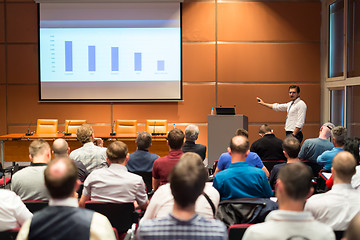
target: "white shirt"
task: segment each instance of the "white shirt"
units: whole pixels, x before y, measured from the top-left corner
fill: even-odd
[[[272,107],[275,111],[287,111],[287,116],[285,126],[285,131],[294,131],[296,127],[300,129],[301,130],[305,124],[305,120],[307,107],[304,101],[302,101],[299,96],[296,100],[283,104],[274,103]]]
[[[90,228],[90,236],[89,240],[99,240],[104,239],[115,240],[116,238],[110,222],[104,215],[94,212],[91,223]],[[68,198],[64,199],[50,199],[49,204],[51,206],[61,206],[78,207],[78,202],[76,198]],[[17,237],[17,240],[27,240],[31,222],[30,218],[22,227]]]
[[[169,213],[173,211],[174,199],[170,187],[170,183],[160,186],[152,197],[143,217],[141,220],[141,222],[146,219],[163,218],[167,217]],[[197,200],[195,204],[195,212],[207,219],[214,219],[213,211],[209,203],[203,195],[200,195]],[[209,197],[212,201],[216,210],[220,200],[220,196],[218,192],[212,185],[212,183],[206,183],[204,191]]]
[[[359,186],[360,188],[360,165],[359,165],[357,166],[356,167],[356,172],[353,176],[351,182],[352,187],[355,189],[360,189]]]
[[[83,195],[90,196],[91,201],[117,202],[118,203],[128,203],[136,201],[141,206],[147,203],[147,199],[146,188],[143,180],[141,176],[128,172],[127,167],[120,164],[116,164],[112,163],[108,168],[103,168],[95,170],[87,177],[84,183]]]
[[[350,184],[335,184],[330,191],[322,194],[317,194],[308,199],[305,206],[305,211],[311,212],[315,219],[321,222],[326,224],[331,227],[336,231],[343,231],[347,229],[349,223],[352,219],[360,210],[360,193],[356,190],[352,188]]]
[[[10,190],[0,189],[0,231],[11,230],[9,229],[18,228],[25,223],[24,222],[32,217],[32,213],[29,211],[21,200],[20,197]]]
[[[320,240],[335,240],[335,236],[333,230],[328,226],[315,220],[314,219],[309,212],[299,212],[280,210],[275,210],[270,212],[266,218],[264,223],[261,223],[250,226],[246,231],[242,239],[245,240],[280,240],[297,239]]]
[[[69,157],[74,160],[81,161],[86,168],[86,169],[89,173],[96,169],[100,168],[105,167],[107,166],[106,157],[106,152],[107,148],[96,146],[95,146],[93,142],[89,142],[84,144],[81,148],[76,149],[70,153]]]

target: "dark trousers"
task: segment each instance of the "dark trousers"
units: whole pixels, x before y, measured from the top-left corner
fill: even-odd
[[[296,137],[299,141],[301,143],[303,139],[303,135],[301,131],[296,135],[295,134],[295,139]],[[287,138],[290,134],[291,136],[293,132],[291,131],[286,131],[286,136]]]

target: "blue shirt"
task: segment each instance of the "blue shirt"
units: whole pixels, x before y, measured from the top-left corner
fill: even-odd
[[[249,164],[249,166],[253,166],[262,169],[264,165],[263,164],[260,158],[257,154],[253,152],[249,152],[249,153],[245,161],[245,162]],[[223,170],[228,168],[231,162],[231,155],[227,152],[222,154],[221,155],[218,161],[217,168],[222,171]]]
[[[213,182],[213,186],[218,190],[220,194],[221,200],[230,199],[242,198],[246,197],[255,198],[268,198],[272,196],[273,192],[264,171],[258,168],[249,165],[245,162],[237,162],[230,164],[229,168],[216,174]]]
[[[317,162],[318,164],[323,165],[326,170],[331,171],[332,163],[332,161],[336,154],[345,150],[342,148],[334,147],[333,149],[323,152],[319,157],[318,155]]]
[[[150,153],[150,152],[142,150],[138,150],[131,154],[130,155],[128,162],[126,166],[129,172],[152,172],[153,164],[156,159],[160,157],[159,156],[155,154]]]
[[[304,160],[307,160],[316,163],[317,157],[327,150],[331,150],[335,146],[331,142],[325,139],[319,138],[312,138],[304,141],[299,154],[298,157]]]

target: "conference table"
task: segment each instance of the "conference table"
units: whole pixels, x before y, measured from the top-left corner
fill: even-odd
[[[83,145],[77,140],[76,135],[77,134],[73,134],[66,136],[63,134],[34,134],[30,136],[26,136],[26,134],[22,133],[16,133],[14,134],[9,134],[0,136],[0,157],[2,165],[4,166],[4,162],[29,162],[29,145],[32,140],[39,139],[43,139],[47,141],[52,147],[52,142],[58,138],[62,138],[66,139],[69,145],[71,151],[78,148]],[[117,134],[111,137],[109,133],[108,135],[98,135],[95,137],[104,139],[104,147],[108,146],[112,141],[121,141],[128,145],[129,153],[135,152],[137,147],[135,142],[136,138],[136,134]],[[166,156],[169,151],[166,141],[166,135],[158,136],[152,136],[152,145],[149,150],[151,152],[156,154],[160,156]]]

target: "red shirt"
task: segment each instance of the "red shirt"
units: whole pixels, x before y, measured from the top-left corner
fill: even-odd
[[[183,154],[182,149],[177,149],[179,150],[171,150],[167,156],[161,157],[155,160],[153,167],[152,174],[153,178],[161,180],[160,181],[160,185],[166,184],[168,181],[168,177],[171,171],[178,161]]]

